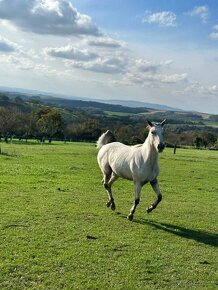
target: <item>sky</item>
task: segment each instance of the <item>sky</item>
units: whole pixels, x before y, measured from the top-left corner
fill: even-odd
[[[64,94],[71,96],[108,100],[112,99],[140,101],[160,104],[187,110],[192,110],[209,113],[218,114],[218,1],[212,0],[195,0],[189,1],[177,0],[28,0],[0,0],[0,86],[13,87]]]

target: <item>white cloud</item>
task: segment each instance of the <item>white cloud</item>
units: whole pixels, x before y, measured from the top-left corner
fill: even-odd
[[[184,81],[188,80],[187,79],[187,74],[185,73],[181,74],[177,74],[165,75],[160,75],[158,76],[158,80],[159,80],[163,83],[176,83]]]
[[[172,60],[167,60],[159,63],[155,63],[147,60],[141,59],[136,59],[135,62],[136,67],[138,71],[148,73],[152,73],[154,74],[160,71],[161,69],[162,68],[170,66],[173,62]]]
[[[185,73],[180,74],[174,73],[169,74],[166,71],[173,62],[173,60],[168,60],[162,61],[157,63],[143,59],[132,59],[124,76],[122,82],[123,82],[130,85],[131,84],[135,84],[143,86],[154,87],[158,87],[163,85],[164,84],[173,84],[182,82],[187,80],[187,74]]]
[[[39,34],[47,34],[64,36],[71,35],[93,35],[97,36],[101,35],[99,28],[94,24],[91,18],[87,15],[79,13],[72,5],[69,0],[54,0],[56,1],[48,0],[9,0],[11,1],[4,0],[0,0],[0,19],[10,21],[14,25],[25,31],[30,31]]]
[[[143,87],[149,87],[158,88],[163,86],[163,85],[167,86],[180,83],[185,82],[187,81],[188,77],[186,73],[180,74],[175,73],[173,74],[159,73],[161,72],[153,71],[152,69],[145,72],[139,70],[138,72],[136,67],[136,70],[130,70],[125,74],[120,82],[121,83],[127,85],[139,85]],[[116,81],[117,85],[120,81]]]
[[[9,53],[14,52],[18,50],[18,45],[12,42],[7,39],[0,36],[0,54],[1,52],[4,53]]]
[[[160,65],[159,64],[155,64],[149,61],[142,59],[138,59],[135,61],[137,69],[142,72],[146,72],[155,73],[160,69]]]
[[[99,41],[94,39],[88,40],[83,40],[79,43],[77,43],[78,47],[76,47],[72,44],[66,46],[51,48],[53,47],[48,47],[44,49],[45,55],[55,58],[60,58],[65,61],[63,63],[70,68],[75,68],[81,70],[87,71],[91,71],[95,73],[114,74],[125,73],[128,66],[129,58],[122,46],[119,46],[117,41],[110,38],[100,38]],[[96,51],[97,50],[92,47],[98,45],[104,49]],[[111,54],[111,49],[116,47],[120,48],[112,53]],[[109,45],[109,50],[103,48],[108,48]]]
[[[217,38],[218,40],[218,25],[214,25],[213,28],[215,31],[213,31],[213,32],[209,34],[209,37],[216,40]]]
[[[10,31],[17,32],[18,29],[17,28],[14,24],[13,26],[13,23],[7,20],[3,19],[2,20],[0,16],[0,27],[1,27]],[[0,1],[1,3],[1,0]]]
[[[197,6],[195,7],[194,8],[194,9],[188,12],[188,15],[192,16],[196,16],[200,17],[202,22],[205,23],[207,23],[208,17],[209,19],[209,10],[207,6]]]
[[[34,68],[35,64],[34,62],[30,61],[26,58],[14,55],[9,55],[6,57],[5,55],[4,58],[1,58],[1,62],[7,64],[11,66],[15,69],[26,70],[32,70]]]
[[[54,48],[45,48],[45,53],[50,56],[55,57],[73,60],[82,61],[87,61],[92,60],[97,58],[98,56],[96,53],[92,52],[88,52],[87,48],[82,50],[72,46],[73,45],[68,45],[64,47]]]
[[[212,94],[218,95],[218,89],[217,85],[211,85],[213,86],[209,86],[208,89],[208,90],[210,93],[210,94],[214,95]]]
[[[214,25],[213,28],[214,30],[218,30],[218,24],[216,25]]]
[[[93,39],[89,40],[88,43],[91,46],[106,48],[120,48],[124,46],[124,43],[120,41],[118,41],[108,37],[100,37],[102,38]]]
[[[126,60],[120,57],[99,57],[97,60],[88,62],[72,62],[68,63],[68,65],[81,69],[95,72],[96,73],[115,74],[124,73],[126,69]]]
[[[145,22],[151,24],[157,24],[162,27],[175,27],[176,25],[176,14],[170,11],[164,11],[155,13],[151,13],[153,12],[147,10],[146,12],[145,10],[145,15],[142,20],[142,22]]]
[[[209,38],[216,39],[214,40],[218,39],[218,32],[212,32],[209,36],[211,37]]]
[[[31,71],[31,75],[37,74],[39,76],[43,75],[44,77],[47,76],[66,76],[68,72],[62,71],[58,71],[55,69],[44,63],[37,63],[33,61],[27,57],[18,55],[13,55],[1,56],[0,54],[0,62],[5,64],[4,65],[4,66],[8,66],[9,69],[13,69],[14,72],[17,71],[29,74],[29,71]]]
[[[32,8],[32,12],[35,13],[38,11],[48,11],[56,13],[58,16],[62,17],[64,16],[61,10],[59,5],[59,1],[51,0],[47,0],[45,1],[40,1],[36,2],[36,5]]]
[[[202,97],[204,98],[210,96],[218,96],[218,88],[215,84],[210,86],[204,85],[200,83],[197,81],[190,80],[188,83],[188,86],[186,87],[181,91],[177,91],[176,93],[181,95],[190,96],[194,97],[192,96]]]

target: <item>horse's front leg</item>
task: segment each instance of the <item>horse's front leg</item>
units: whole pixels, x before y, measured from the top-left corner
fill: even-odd
[[[140,182],[135,182],[135,198],[134,203],[131,209],[130,208],[130,212],[128,216],[127,217],[131,222],[133,219],[133,218],[136,208],[140,201],[140,197],[141,191],[142,186]]]
[[[147,213],[149,213],[156,208],[159,203],[162,199],[162,195],[160,191],[159,185],[157,179],[155,178],[154,180],[150,182],[151,185],[157,196],[157,198],[155,202],[147,209]]]

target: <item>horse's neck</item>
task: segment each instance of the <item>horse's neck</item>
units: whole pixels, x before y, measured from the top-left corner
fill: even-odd
[[[151,141],[150,137],[148,136],[145,141],[142,147],[143,153],[143,157],[144,155],[145,160],[152,164],[153,164],[157,163],[158,159],[158,153],[153,144]]]

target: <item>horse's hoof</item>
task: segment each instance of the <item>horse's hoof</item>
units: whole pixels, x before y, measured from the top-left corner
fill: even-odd
[[[106,206],[109,207],[111,206],[111,201],[107,201]]]
[[[111,205],[110,206],[112,210],[115,210],[116,206],[115,207],[115,203],[111,203]]]
[[[131,221],[133,220],[133,215],[131,214],[130,213],[127,217],[128,220]]]
[[[147,213],[149,213],[153,210],[153,206],[151,206],[147,209]]]

